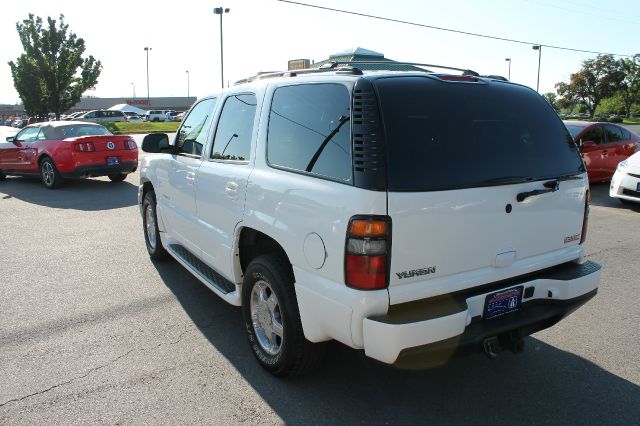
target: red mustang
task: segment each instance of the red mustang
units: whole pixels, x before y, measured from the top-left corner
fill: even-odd
[[[585,164],[590,182],[605,182],[610,180],[620,162],[626,159],[640,149],[640,137],[621,126],[609,123],[572,121],[564,121],[566,126],[579,149]]]
[[[100,125],[84,122],[65,121],[58,122],[37,123],[26,127],[13,137],[7,137],[7,142],[0,142],[0,180],[4,180],[5,175],[39,175],[44,185],[51,189],[59,187],[63,184],[65,178],[107,176],[113,181],[121,181],[138,168],[138,150],[135,141],[129,136],[112,135],[107,129]]]

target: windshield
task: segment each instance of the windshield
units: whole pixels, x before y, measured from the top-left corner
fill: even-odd
[[[385,129],[388,161],[388,187],[390,191],[416,191],[441,190],[500,185],[581,173],[585,171],[576,147],[562,122],[542,97],[528,88],[502,83],[450,83],[427,77],[409,76],[375,79]]]
[[[584,127],[571,125],[566,125],[566,127],[570,133],[573,139],[574,138],[575,139],[578,134],[584,130]]]

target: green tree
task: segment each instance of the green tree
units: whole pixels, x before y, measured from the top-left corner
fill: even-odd
[[[612,55],[600,55],[593,59],[584,61],[582,67],[577,73],[571,74],[569,83],[556,83],[556,90],[559,96],[569,102],[574,104],[581,103],[585,104],[591,117],[593,117],[596,109],[602,100],[611,96],[620,89],[624,77],[624,73],[621,68],[620,62],[615,60]]]
[[[558,101],[557,96],[556,94],[552,92],[548,92],[543,95],[543,96],[548,103],[553,107],[556,112],[559,112],[560,108],[557,101]]]
[[[624,74],[624,78],[621,84],[619,93],[621,102],[623,103],[626,116],[630,117],[633,104],[640,102],[640,55],[636,54],[632,59],[620,59],[620,65],[621,69]]]
[[[64,21],[64,16],[60,15],[59,22],[49,17],[44,28],[42,19],[29,13],[29,18],[16,25],[24,53],[14,62],[9,62],[15,86],[28,113],[35,115],[53,111],[58,119],[61,112],[66,111],[78,102],[85,91],[95,86],[102,68],[101,63],[92,56],[82,57],[86,50],[84,40],[69,30]]]

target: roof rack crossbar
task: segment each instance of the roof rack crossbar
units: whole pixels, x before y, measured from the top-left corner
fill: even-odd
[[[361,75],[362,71],[355,67],[332,67],[330,68],[327,67],[323,68],[311,68],[294,70],[260,73],[254,76],[237,81],[234,85],[265,79],[283,77],[291,77],[302,74],[326,73],[329,72],[348,72],[357,75]]]
[[[334,68],[340,65],[362,65],[371,64],[378,65],[382,64],[389,65],[403,65],[425,67],[445,69],[457,71],[461,72],[465,75],[474,76],[480,76],[480,74],[472,70],[454,67],[432,64],[418,63],[408,62],[386,61],[333,61],[329,62],[330,66],[329,66],[324,69],[330,68]]]

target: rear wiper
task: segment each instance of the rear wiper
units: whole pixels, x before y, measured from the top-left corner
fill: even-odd
[[[544,183],[543,186],[547,189],[540,189],[519,193],[518,193],[516,198],[518,202],[523,202],[527,198],[533,196],[541,195],[542,194],[555,192],[559,190],[559,183],[558,179],[554,179],[556,180],[551,180]]]
[[[533,179],[532,177],[524,176],[503,176],[505,177],[500,177],[489,179],[474,184],[478,186],[491,185],[499,185],[514,184],[528,182],[532,181]]]
[[[557,176],[559,177],[552,176],[544,178],[542,179],[547,179],[554,180],[558,182],[564,181],[575,180],[580,180],[584,178],[580,175],[570,174],[572,175]]]

